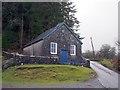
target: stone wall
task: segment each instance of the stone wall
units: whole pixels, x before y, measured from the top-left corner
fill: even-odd
[[[59,59],[57,56],[34,56],[24,55],[16,53],[13,53],[3,52],[3,54],[2,54],[4,58],[4,60],[2,60],[2,69],[3,71],[8,68],[8,67],[17,65],[30,64],[60,64]],[[90,61],[84,60],[82,61],[85,61],[79,64],[76,64],[68,63],[74,65],[78,65],[88,67],[90,67]]]
[[[3,59],[2,66],[3,71],[9,67],[12,66],[19,65],[23,64],[21,65],[26,64],[58,64],[59,62],[58,61],[58,57],[52,57],[46,56],[48,57],[44,56],[36,56],[38,57],[34,56],[23,55],[16,53],[9,53],[3,52],[3,57],[4,55],[5,59],[4,61]]]

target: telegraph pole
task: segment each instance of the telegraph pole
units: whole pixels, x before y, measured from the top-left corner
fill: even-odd
[[[93,59],[95,59],[95,53],[93,44],[92,37],[90,37],[91,41],[92,48],[93,54]]]
[[[20,47],[22,51],[23,45],[22,47],[23,41],[23,15],[22,13],[22,17],[21,22],[22,20],[21,27],[21,32],[20,43]]]

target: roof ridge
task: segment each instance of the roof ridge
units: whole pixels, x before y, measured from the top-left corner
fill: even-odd
[[[25,47],[37,42],[46,38],[49,36],[60,27],[63,25],[67,26],[66,27],[73,35],[80,43],[82,43],[76,36],[74,31],[69,27],[68,26],[65,22],[62,22],[56,25],[56,26],[52,28],[47,30],[38,36],[26,45],[25,46]]]

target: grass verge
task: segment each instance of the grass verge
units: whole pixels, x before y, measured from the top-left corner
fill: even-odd
[[[108,59],[104,59],[100,61],[101,64],[106,67],[110,69],[114,70],[113,62],[112,64],[111,61]]]
[[[96,75],[96,74],[92,69],[84,67],[79,66],[78,68],[78,66],[66,65],[42,65],[38,64],[38,65],[31,64],[27,65],[29,64],[20,66],[12,67],[11,67],[4,71],[2,75],[3,84],[4,83],[30,83],[47,84],[51,84],[64,83],[79,82],[77,81],[82,82],[88,80],[95,77]]]

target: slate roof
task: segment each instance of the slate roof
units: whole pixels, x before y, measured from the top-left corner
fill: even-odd
[[[59,29],[57,28],[59,28],[63,25],[65,25],[67,29],[71,32],[76,39],[82,44],[82,43],[80,39],[81,38],[78,38],[74,32],[72,31],[74,30],[70,30],[72,29],[68,27],[65,22],[61,22],[63,23],[60,23],[54,27],[41,34],[37,37],[31,41],[31,42],[26,45],[25,46],[25,47],[30,46],[30,45],[42,40],[43,40],[49,36],[55,31]]]

